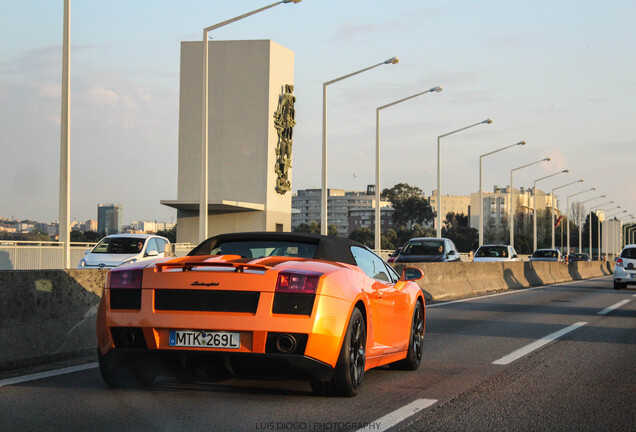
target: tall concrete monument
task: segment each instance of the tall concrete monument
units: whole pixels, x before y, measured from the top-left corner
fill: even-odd
[[[208,232],[210,236],[226,232],[249,231],[291,231],[291,164],[293,128],[295,124],[293,87],[294,71],[294,52],[269,40],[248,41],[213,41],[209,43],[208,214]],[[200,188],[200,152],[202,115],[202,42],[182,42],[181,49],[179,134],[178,191],[177,200],[161,200],[163,204],[177,209],[177,242],[198,243]]]

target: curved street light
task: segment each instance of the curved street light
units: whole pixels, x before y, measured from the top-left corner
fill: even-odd
[[[579,180],[556,187],[552,189],[551,195],[552,203],[551,207],[552,219],[552,239],[551,248],[555,250],[555,215],[554,210],[555,206],[554,191],[577,183],[581,183],[585,181],[583,179],[579,179]],[[562,236],[561,234],[561,238],[562,240]]]
[[[590,191],[594,191],[597,189],[594,187],[589,189],[588,189],[568,196],[567,199],[566,204],[567,226],[567,240],[566,255],[569,255],[570,251],[570,231],[569,202],[570,198]]]
[[[538,182],[557,175],[570,172],[568,168],[564,170],[560,171],[547,176],[542,177],[534,181],[533,190],[534,199],[533,212],[533,253],[537,248],[537,216],[536,212],[537,202],[537,191],[536,186]]]
[[[490,124],[494,121],[489,118],[480,122],[464,127],[442,135],[438,136],[437,141],[437,237],[441,237],[442,198],[441,195],[441,138],[454,134],[479,125],[484,124]]]
[[[600,221],[597,214],[597,229],[598,243],[597,241],[598,247],[598,258],[600,261],[601,247]],[[613,203],[615,201],[610,201],[590,208],[589,213],[589,221],[588,223],[591,228],[591,217],[592,211]],[[589,253],[591,259],[592,257],[592,231],[590,228],[590,244]]]
[[[514,249],[514,223],[513,188],[513,172],[542,162],[546,162],[551,160],[550,156],[542,159],[519,167],[515,168],[510,171],[510,179],[509,202],[509,215],[508,222],[509,220],[510,237],[510,244]]]
[[[578,203],[579,210],[578,214],[579,220],[578,219],[579,231],[579,253],[582,253],[582,222],[581,218],[582,210],[582,205],[588,202],[601,198],[606,198],[606,195],[602,195],[594,198],[589,199],[585,201],[581,202]],[[591,225],[589,228],[591,232]]]
[[[281,4],[290,3],[296,4],[303,0],[283,0],[241,15],[203,29],[203,69],[202,104],[202,134],[200,154],[201,161],[200,186],[199,221],[199,241],[201,242],[207,239],[208,235],[208,144],[209,139],[208,134],[208,114],[209,100],[208,89],[209,83],[208,70],[209,32],[237,21]]]
[[[380,125],[380,111],[398,104],[409,100],[421,95],[434,92],[440,93],[444,88],[440,85],[404,98],[376,108],[376,153],[375,194],[375,251],[379,254],[381,247],[381,220],[380,197]]]
[[[399,57],[393,57],[391,58],[379,63],[359,70],[323,83],[323,102],[322,125],[322,180],[321,203],[321,235],[327,235],[328,229],[328,223],[327,212],[328,208],[327,171],[327,86],[345,79],[386,64],[395,64],[399,63]],[[376,190],[378,187],[376,184]]]
[[[483,246],[484,228],[484,210],[483,197],[482,164],[482,159],[485,157],[504,150],[517,146],[522,145],[526,145],[526,141],[521,141],[516,143],[490,152],[482,155],[480,155],[479,164],[479,193],[480,195],[479,200],[480,204],[479,219],[479,246]]]

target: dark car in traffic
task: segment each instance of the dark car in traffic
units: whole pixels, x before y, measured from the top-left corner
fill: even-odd
[[[566,257],[568,262],[579,261],[592,261],[587,253],[572,253],[574,254],[570,254]]]
[[[421,238],[413,238],[408,241],[395,259],[394,263],[430,262],[458,262],[461,260],[460,255],[455,245],[451,240],[444,238],[435,238],[423,237]]]
[[[530,261],[547,261],[558,262],[562,261],[562,257],[560,251],[557,249],[537,249],[530,258]]]

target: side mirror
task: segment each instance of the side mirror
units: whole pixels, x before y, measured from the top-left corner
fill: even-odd
[[[159,255],[158,251],[154,250],[151,250],[146,253],[146,256],[157,256]]]
[[[424,276],[422,271],[420,269],[412,267],[405,267],[402,272],[401,280],[408,281],[412,281],[421,279]]]
[[[454,250],[450,250],[447,255],[447,256],[451,256],[456,255],[456,252]]]
[[[512,256],[513,259],[517,259],[518,257],[518,255],[516,254]]]

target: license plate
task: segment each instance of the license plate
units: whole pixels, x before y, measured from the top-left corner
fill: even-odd
[[[177,347],[192,347],[215,348],[240,349],[240,332],[234,332],[206,331],[174,330],[170,330],[169,345]]]
[[[634,279],[635,277],[636,279],[636,273],[631,273],[630,276],[630,278]]]

